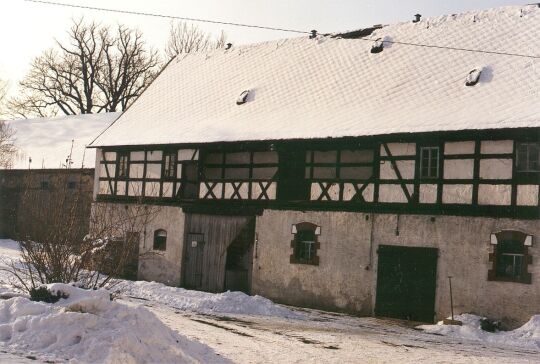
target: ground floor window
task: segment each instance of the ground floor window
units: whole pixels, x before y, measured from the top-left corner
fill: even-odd
[[[488,279],[493,280],[506,281],[524,283],[531,283],[531,274],[527,272],[527,267],[531,259],[528,253],[528,247],[532,242],[532,236],[526,234],[518,231],[502,231],[492,235],[491,241],[494,247],[493,253],[489,257],[493,265],[488,274]]]
[[[157,250],[164,251],[166,250],[167,232],[166,231],[162,229],[158,229],[157,231],[156,229],[154,233],[153,250]]]
[[[303,222],[292,226],[292,233],[294,234],[294,238],[291,243],[291,247],[293,248],[293,253],[290,257],[290,262],[296,264],[304,264],[319,265],[319,258],[317,255],[317,251],[320,246],[318,239],[318,235],[320,235],[320,227],[311,223]]]

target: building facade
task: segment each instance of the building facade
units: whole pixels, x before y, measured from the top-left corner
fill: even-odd
[[[536,6],[503,8],[361,31],[361,39],[323,37],[280,41],[207,54],[189,55],[172,63],[129,110],[91,144],[97,151],[94,191],[96,203],[129,207],[139,203],[159,207],[158,216],[149,223],[140,241],[139,278],[211,292],[240,290],[288,304],[430,322],[450,314],[449,280],[452,276],[454,312],[472,312],[503,320],[510,328],[524,322],[540,308],[540,247],[540,109],[537,100],[540,78],[531,68],[532,61],[488,52],[467,52],[400,45],[393,41],[427,44],[442,35],[453,48],[481,49],[484,40],[504,39],[501,49],[519,51],[524,31],[538,28],[540,13]],[[473,31],[486,39],[463,36]]]

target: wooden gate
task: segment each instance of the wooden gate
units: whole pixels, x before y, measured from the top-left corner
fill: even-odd
[[[377,291],[376,296],[375,315],[415,321],[433,322],[435,313],[434,308],[435,304],[436,276],[438,249],[433,248],[408,247],[385,245],[380,245],[378,251]]]
[[[228,248],[247,227],[253,225],[254,217],[248,216],[235,216],[192,214],[186,214],[183,269],[183,285],[188,288],[212,292],[221,292],[225,290],[225,274]],[[254,240],[254,230],[248,240],[252,244]]]

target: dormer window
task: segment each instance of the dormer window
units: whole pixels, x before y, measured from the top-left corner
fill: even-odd
[[[250,90],[246,90],[242,92],[237,99],[236,104],[239,105],[243,104],[247,102],[247,98],[249,94]]]

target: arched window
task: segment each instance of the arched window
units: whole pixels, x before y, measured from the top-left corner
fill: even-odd
[[[166,231],[162,229],[157,229],[159,230],[155,230],[154,235],[153,250],[158,250],[165,251],[166,249],[167,233]]]
[[[492,268],[488,273],[488,280],[504,281],[524,283],[531,283],[531,275],[528,271],[527,267],[531,260],[528,251],[528,247],[532,245],[532,236],[519,231],[506,230],[491,234],[491,243],[494,247],[494,251],[490,254],[489,258],[492,263]]]
[[[293,253],[290,257],[290,263],[297,264],[304,264],[319,265],[319,258],[317,255],[317,251],[320,247],[320,242],[317,241],[321,231],[320,227],[314,224],[306,222],[302,222],[292,226],[292,233],[294,234],[294,238],[291,242],[291,246],[293,249]]]

